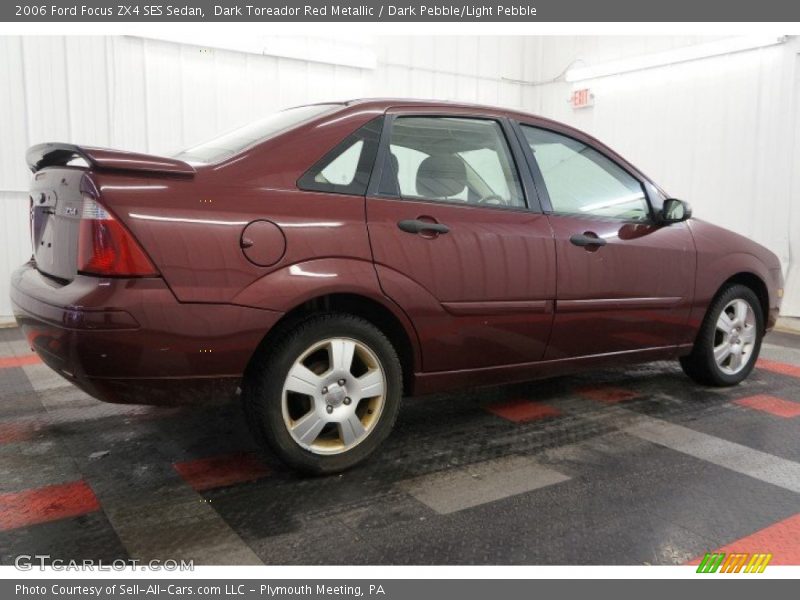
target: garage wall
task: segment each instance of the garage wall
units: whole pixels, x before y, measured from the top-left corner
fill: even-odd
[[[693,44],[707,42],[714,38],[668,37],[583,37],[537,38],[536,61],[529,77],[539,83],[528,109],[568,123],[593,134],[623,154],[664,187],[671,195],[691,202],[695,216],[720,224],[766,245],[781,258],[787,282],[782,314],[800,316],[800,120],[800,70],[798,66],[799,41],[791,39],[784,44],[575,83],[561,81],[545,83],[569,64],[594,65],[631,56],[654,53]],[[575,109],[567,102],[573,89],[589,88],[594,95],[594,107]]]
[[[769,246],[782,258],[788,277],[784,314],[800,315],[800,264],[792,255],[800,246],[800,153],[798,43],[794,40],[782,45],[573,84],[563,82],[563,72],[578,59],[582,66],[704,42],[713,38],[681,36],[617,37],[439,37],[249,39],[217,43],[217,48],[200,47],[174,37],[171,41],[124,37],[0,37],[0,230],[0,319],[10,314],[7,277],[29,254],[26,192],[29,174],[23,161],[26,147],[42,141],[67,141],[166,154],[290,104],[365,96],[410,96],[461,100],[517,107],[567,122],[597,135],[641,167],[673,194],[692,202],[697,216],[725,225]],[[575,111],[566,102],[573,87],[589,87],[596,97],[594,107]]]
[[[276,43],[275,37],[242,41],[221,39],[219,46],[251,50],[247,52],[205,47],[171,41],[125,37],[0,37],[0,209],[0,319],[11,314],[8,275],[29,257],[26,191],[30,175],[23,160],[26,147],[43,141],[63,141],[157,153],[169,153],[284,107],[316,101],[374,96],[409,96],[464,100],[521,107],[526,86],[505,79],[523,79],[533,39],[488,37],[388,38],[379,39],[291,38]],[[314,60],[259,54],[263,52],[312,56]]]

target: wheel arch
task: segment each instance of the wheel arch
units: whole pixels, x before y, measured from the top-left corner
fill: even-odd
[[[774,325],[773,320],[777,313],[776,306],[776,290],[771,284],[769,267],[759,257],[747,252],[721,252],[717,253],[699,252],[693,305],[689,322],[696,335],[704,320],[709,309],[725,288],[733,284],[745,285],[755,293],[759,300],[768,330]]]
[[[769,294],[766,282],[758,275],[750,271],[742,270],[731,275],[719,284],[705,311],[702,323],[697,332],[690,353],[680,356],[680,363],[685,373],[694,380],[704,385],[724,387],[738,384],[749,375],[755,364],[750,355],[746,356],[748,362],[733,372],[726,371],[720,362],[733,352],[732,347],[728,344],[728,352],[718,360],[716,354],[717,340],[716,335],[717,321],[711,318],[712,314],[717,316],[719,308],[727,305],[722,303],[737,297],[742,291],[726,296],[726,292],[736,285],[741,286],[752,292],[761,308],[765,310],[763,317],[763,324],[766,328],[769,303]],[[756,334],[751,351],[757,358],[764,331]],[[744,356],[744,346],[740,346],[740,356]]]
[[[753,291],[759,299],[759,303],[762,310],[762,314],[765,324],[769,314],[770,308],[769,292],[765,281],[758,275],[749,271],[742,271],[733,275],[724,281],[719,287],[712,301],[712,304],[728,287],[738,284],[747,287]]]
[[[413,394],[414,375],[420,362],[419,349],[415,331],[405,315],[398,315],[399,309],[389,307],[384,303],[360,293],[336,292],[313,297],[298,304],[286,312],[283,316],[265,335],[253,353],[246,369],[245,376],[253,365],[256,358],[270,354],[269,350],[275,341],[307,317],[324,312],[339,312],[355,315],[368,321],[384,333],[398,353],[402,369],[403,379],[403,395]]]

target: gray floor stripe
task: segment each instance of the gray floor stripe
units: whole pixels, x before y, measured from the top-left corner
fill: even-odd
[[[72,384],[49,367],[42,363],[32,364],[21,366],[35,391],[40,392],[45,392],[60,388],[74,388]]]
[[[800,349],[787,347],[768,343],[763,343],[761,350],[760,357],[765,359],[793,364],[797,365],[800,364]]]
[[[24,339],[14,339],[0,342],[0,354],[7,356],[26,357],[32,355],[33,353],[28,342]]]
[[[783,488],[800,494],[800,464],[780,457],[661,420],[643,416],[638,416],[632,425],[623,429],[625,432],[646,440]]]
[[[440,514],[448,514],[569,480],[568,476],[540,465],[533,458],[518,456],[510,456],[422,476],[397,483],[398,487]]]
[[[156,493],[142,494],[134,499],[98,492],[97,496],[110,523],[131,556],[143,561],[172,559],[177,560],[192,560],[199,564],[222,565],[262,565],[262,561],[244,541],[201,496],[186,485],[177,482],[173,486],[164,487]]]

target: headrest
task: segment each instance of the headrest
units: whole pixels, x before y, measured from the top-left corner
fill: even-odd
[[[453,154],[441,154],[439,155],[432,155],[422,161],[417,172],[416,181],[417,195],[428,198],[444,198],[454,196],[463,191],[467,182],[466,168],[464,162]]]
[[[397,156],[393,152],[389,152],[388,157],[390,173],[397,177],[399,170],[399,162]]]
[[[387,159],[385,165],[385,171],[382,177],[380,187],[380,192],[394,196],[400,196],[401,194],[398,177],[399,171],[399,165],[398,160],[395,154],[391,152],[387,155]]]

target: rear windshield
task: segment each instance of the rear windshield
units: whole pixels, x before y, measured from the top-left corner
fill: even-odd
[[[174,157],[192,164],[205,164],[219,162],[240,152],[250,146],[332,110],[339,106],[335,104],[319,104],[292,108],[281,111],[226,133],[208,141],[180,152]]]

